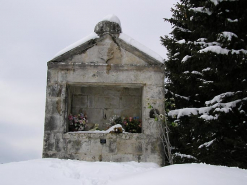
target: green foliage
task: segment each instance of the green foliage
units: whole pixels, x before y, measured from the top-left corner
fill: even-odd
[[[212,164],[235,166],[247,168],[247,161],[244,154],[247,152],[247,138],[246,134],[247,128],[247,50],[247,32],[246,28],[247,24],[247,0],[231,1],[189,0],[180,0],[172,10],[172,17],[164,20],[171,23],[173,29],[170,36],[161,37],[162,44],[168,49],[168,59],[165,63],[167,80],[166,87],[166,105],[165,109],[167,114],[173,110],[188,108],[200,108],[205,107],[211,110],[204,114],[205,120],[200,112],[195,115],[190,115],[182,116],[178,118],[170,116],[168,117],[171,133],[171,142],[174,148],[173,153],[184,154],[194,157],[180,157],[183,155],[178,155],[174,156],[174,163],[195,162],[204,162]],[[213,99],[217,96],[219,102],[205,103]],[[206,47],[209,51],[203,52]]]
[[[168,112],[176,107],[174,98],[168,98],[167,100],[166,98],[165,105],[165,111]]]
[[[150,109],[154,108],[149,104],[148,103],[148,108]]]
[[[117,124],[122,124],[123,122],[121,117],[119,117],[115,119],[114,123]]]

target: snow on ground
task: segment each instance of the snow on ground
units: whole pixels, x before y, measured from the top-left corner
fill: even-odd
[[[34,160],[19,162],[10,163],[4,164],[0,164],[0,184],[3,185],[104,185],[111,181],[128,176],[134,174],[142,173],[148,171],[159,168],[157,164],[151,163],[141,163],[131,162],[125,163],[103,162],[89,162],[73,160],[47,159],[37,159],[39,160]]]
[[[114,183],[110,183],[110,185],[130,185],[134,184],[147,185],[247,185],[247,171],[236,168],[232,168],[217,166],[202,164],[182,164],[180,165],[174,165],[142,173],[143,174],[133,175],[125,179],[114,181]]]
[[[136,184],[145,185],[222,185],[247,185],[247,170],[218,166],[202,164],[183,164],[164,167],[159,167],[153,163],[148,163],[126,162],[121,163],[109,162],[88,162],[72,160],[48,159],[40,159],[34,160],[4,164],[0,164],[0,184],[5,185],[57,185],[55,184],[64,185],[138,185]]]

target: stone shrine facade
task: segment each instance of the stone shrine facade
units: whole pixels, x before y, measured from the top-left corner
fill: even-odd
[[[109,15],[95,26],[94,33],[58,53],[55,58],[48,62],[46,104],[44,135],[43,158],[50,158],[73,159],[89,161],[107,161],[124,162],[128,161],[147,162],[154,162],[160,165],[164,165],[164,159],[162,145],[159,138],[160,131],[158,125],[150,115],[149,103],[160,112],[164,112],[164,67],[161,59],[155,54],[126,35],[122,33],[119,19],[115,16]],[[129,130],[129,132],[117,133],[110,133],[106,131],[109,126],[109,121],[115,114],[127,121],[127,125],[132,121],[140,123],[137,131]],[[82,127],[76,127],[77,123],[81,123]]]

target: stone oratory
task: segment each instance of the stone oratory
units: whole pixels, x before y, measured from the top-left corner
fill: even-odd
[[[149,104],[150,104],[160,112],[164,112],[164,72],[163,59],[158,55],[138,42],[123,33],[119,19],[113,15],[109,15],[96,25],[93,33],[66,48],[58,53],[53,59],[48,62],[46,98],[46,105],[44,133],[43,158],[55,158],[91,161],[105,161],[124,162],[128,161],[147,162],[154,162],[160,165],[164,165],[164,159],[162,145],[159,138],[160,131],[158,124],[150,114]]]

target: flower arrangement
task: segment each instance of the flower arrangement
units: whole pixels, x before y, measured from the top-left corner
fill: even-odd
[[[129,117],[128,119],[124,119],[123,122],[123,126],[126,132],[137,133],[141,133],[142,131],[142,123],[140,119],[138,118],[140,117]]]
[[[137,133],[141,133],[142,131],[142,123],[139,117],[122,117],[117,115],[113,115],[109,120],[109,123],[105,123],[108,125],[107,129],[109,129],[109,128],[119,124],[122,125],[118,128],[114,128],[110,133],[120,133],[124,132]],[[69,122],[69,130],[70,132],[79,131],[87,131],[89,126],[87,125],[88,121],[87,114],[85,113],[78,113],[80,114],[76,115],[69,114],[68,118]],[[99,124],[95,124],[93,129],[89,130],[92,131],[99,130]]]
[[[138,118],[140,117],[122,117],[115,115],[113,116],[108,120],[110,121],[109,125],[112,126],[117,124],[121,124],[125,131],[125,132],[136,133],[141,133],[142,131],[142,123],[140,119]]]
[[[78,115],[74,115],[74,116],[71,114],[70,113],[68,117],[69,123],[69,131],[81,131],[85,130],[86,126],[86,123],[88,123],[87,114],[85,113],[79,113]]]

